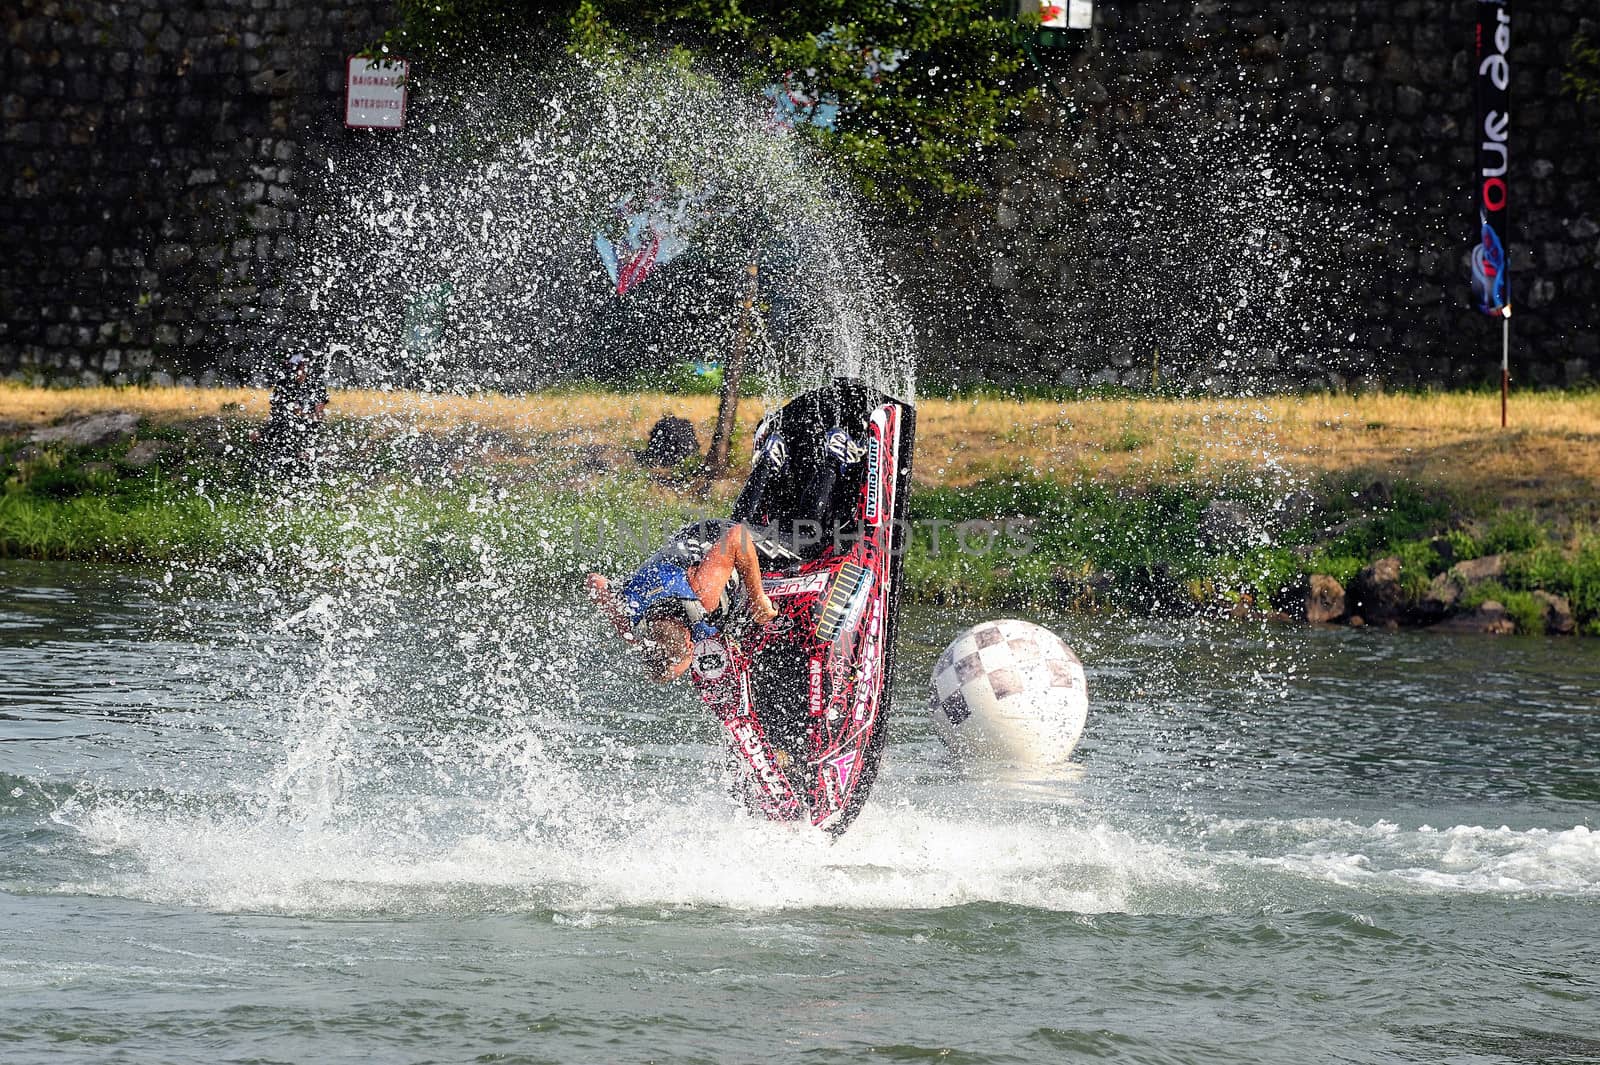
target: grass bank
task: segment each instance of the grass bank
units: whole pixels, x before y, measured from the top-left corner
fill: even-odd
[[[1541,393],[1514,398],[1511,430],[1498,429],[1498,397],[1395,395],[1150,400],[1100,397],[1074,400],[932,399],[920,403],[914,510],[919,532],[906,567],[908,593],[919,599],[993,605],[1051,602],[1170,611],[1302,612],[1309,575],[1321,573],[1347,586],[1378,559],[1398,559],[1402,621],[1433,619],[1423,602],[1462,563],[1488,557],[1500,562],[1451,605],[1457,611],[1499,601],[1524,630],[1534,631],[1542,593],[1566,598],[1579,628],[1600,634],[1600,395]],[[542,552],[557,571],[626,562],[631,548],[575,543],[570,528],[614,523],[618,514],[671,515],[726,506],[738,482],[722,482],[704,499],[636,467],[632,457],[655,420],[668,412],[694,421],[704,443],[716,414],[714,397],[572,392],[533,396],[428,397],[382,392],[335,392],[328,431],[361,479],[333,477],[288,520],[250,481],[247,433],[266,416],[266,393],[254,390],[112,389],[50,390],[0,387],[0,556],[146,560],[270,551],[274,537],[311,537],[331,550],[356,529],[401,527],[443,561],[492,526],[507,550]],[[135,433],[90,448],[29,443],[36,428],[99,411],[129,411],[141,418]],[[752,426],[764,409],[754,398],[741,404],[741,422]],[[450,471],[447,492],[429,471]]]
[[[1060,479],[1103,479],[1126,484],[1159,483],[1183,476],[1212,482],[1267,463],[1309,478],[1327,475],[1402,481],[1445,493],[1471,507],[1512,506],[1600,522],[1600,392],[1535,392],[1512,397],[1510,429],[1499,429],[1499,396],[1479,393],[1330,395],[1161,399],[1092,396],[1074,400],[933,398],[920,401],[916,478],[920,486],[958,487],[1019,474]],[[716,412],[715,396],[567,391],[533,395],[428,396],[380,391],[336,391],[329,405],[330,418],[414,426],[429,432],[492,431],[531,446],[620,452],[639,446],[658,417],[670,412],[694,422],[703,442],[709,439]],[[264,419],[268,394],[255,389],[42,389],[0,385],[0,430],[49,424],[69,415],[112,410],[136,411],[152,427],[211,417]],[[741,424],[752,427],[764,411],[763,400],[748,397],[740,405]]]

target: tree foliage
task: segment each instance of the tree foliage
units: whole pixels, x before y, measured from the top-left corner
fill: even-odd
[[[1581,34],[1574,39],[1571,47],[1569,65],[1563,76],[1563,86],[1581,102],[1600,103],[1600,45]]]
[[[835,102],[839,113],[830,128],[804,121],[799,131],[841,159],[870,194],[910,210],[929,200],[960,198],[976,191],[974,168],[987,149],[1009,145],[1004,131],[1009,118],[1033,93],[1016,75],[1023,59],[1009,37],[1014,24],[991,0],[427,0],[399,0],[397,23],[381,43],[388,52],[439,69],[486,55],[524,54],[557,44],[584,53],[642,56],[670,51],[695,57],[745,81],[753,94],[777,85],[813,116]]]

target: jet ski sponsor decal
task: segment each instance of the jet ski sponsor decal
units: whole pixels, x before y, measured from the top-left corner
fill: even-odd
[[[694,677],[699,680],[710,682],[718,680],[726,673],[728,666],[728,659],[726,648],[717,640],[701,640],[694,645],[692,651],[692,666]]]
[[[869,525],[877,525],[880,516],[882,491],[880,473],[880,460],[881,448],[879,435],[874,434],[869,441],[868,450],[867,497],[864,518]]]
[[[782,805],[794,801],[789,786],[781,771],[768,756],[767,747],[757,726],[752,721],[742,720],[734,723],[731,729],[735,740],[769,796]]]
[[[775,579],[764,579],[762,583],[766,594],[770,597],[810,594],[820,594],[827,586],[829,575],[825,570],[799,576]]]
[[[872,572],[857,563],[843,563],[834,576],[814,632],[819,641],[831,642],[857,619],[872,587],[873,577]]]
[[[856,695],[853,707],[852,718],[858,722],[867,717],[870,703],[875,692],[875,678],[880,665],[879,624],[882,618],[879,605],[875,604],[867,629],[867,636],[861,651],[859,671],[856,682]]]
[[[866,454],[866,447],[852,439],[847,430],[837,427],[829,430],[824,436],[824,450],[844,466],[854,465]]]

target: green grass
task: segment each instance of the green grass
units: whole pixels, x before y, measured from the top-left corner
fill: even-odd
[[[1459,504],[1454,501],[1433,496],[1406,482],[1395,483],[1391,488],[1392,498],[1386,503],[1380,497],[1370,502],[1363,501],[1363,490],[1358,483],[1345,479],[1337,482],[1329,498],[1332,505],[1328,517],[1334,522],[1344,521],[1349,525],[1324,545],[1323,550],[1331,557],[1348,556],[1367,560],[1396,552],[1403,544],[1431,537],[1446,531]]]
[[[1600,635],[1600,535],[1591,530],[1581,530],[1573,534],[1570,546],[1560,547],[1545,539],[1532,549],[1507,557],[1503,586],[1516,592],[1544,591],[1566,597],[1581,631],[1588,635]]]
[[[1518,633],[1537,635],[1545,633],[1545,606],[1528,591],[1515,590],[1500,582],[1487,582],[1468,589],[1462,599],[1462,606],[1469,610],[1476,609],[1484,603],[1492,601],[1500,603],[1514,622]]]
[[[1404,595],[1414,603],[1453,561],[1494,553],[1508,556],[1502,582],[1472,590],[1469,599],[1498,598],[1527,632],[1542,624],[1544,606],[1531,594],[1538,589],[1568,598],[1581,630],[1600,635],[1600,534],[1582,527],[1559,538],[1531,512],[1513,509],[1472,520],[1455,518],[1463,504],[1402,482],[1380,487],[1340,478],[1312,486],[1315,505],[1270,527],[1267,539],[1204,534],[1207,507],[1221,497],[1261,515],[1271,510],[1283,489],[1246,480],[1219,485],[1175,468],[1141,472],[1139,482],[1041,476],[1000,477],[968,486],[920,489],[911,499],[915,536],[905,560],[905,590],[915,600],[983,605],[1066,605],[1178,612],[1244,603],[1293,609],[1310,574],[1323,573],[1347,584],[1361,568],[1388,554],[1400,558]],[[652,488],[643,473],[618,472],[585,484],[542,481],[525,466],[510,480],[499,467],[419,479],[408,460],[380,441],[351,438],[343,442],[365,454],[368,469],[283,498],[265,494],[239,458],[220,459],[189,450],[176,474],[154,467],[136,474],[118,463],[125,446],[70,453],[47,449],[20,462],[15,443],[0,452],[0,557],[146,562],[190,558],[225,565],[305,566],[321,574],[337,571],[343,559],[399,552],[414,572],[472,573],[484,554],[535,561],[541,581],[570,580],[589,567],[616,574],[637,561],[668,529],[700,509],[687,495],[669,496]],[[594,530],[644,519],[653,523],[642,541],[601,540]]]
[[[80,496],[66,500],[11,492],[0,496],[0,558],[81,559],[151,561],[212,553],[227,543],[233,509],[187,494],[153,492],[141,498]]]
[[[188,559],[228,566],[268,563],[278,568],[338,566],[337,559],[365,552],[401,551],[416,556],[421,570],[462,570],[485,546],[512,556],[534,559],[571,572],[587,565],[618,568],[633,556],[631,545],[595,533],[649,512],[666,523],[692,509],[648,502],[643,476],[576,489],[525,481],[508,490],[484,472],[421,480],[381,448],[368,453],[370,469],[282,495],[276,492],[237,455],[226,459],[191,456],[180,476],[153,467],[136,473],[116,466],[128,443],[107,448],[64,452],[56,448],[19,462],[15,445],[0,454],[0,558],[149,562]]]

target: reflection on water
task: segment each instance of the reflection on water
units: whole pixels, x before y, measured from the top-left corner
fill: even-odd
[[[907,610],[893,745],[868,810],[840,842],[747,819],[728,792],[716,732],[688,691],[638,685],[577,607],[527,637],[494,643],[497,614],[523,605],[487,602],[471,625],[457,624],[460,596],[417,597],[347,619],[333,603],[287,627],[241,603],[167,586],[163,574],[6,563],[0,580],[0,924],[29,933],[0,951],[0,996],[16,996],[0,1034],[40,1057],[55,1008],[30,989],[52,983],[116,1011],[133,1044],[170,1052],[162,1011],[199,1010],[214,1038],[237,1048],[255,1024],[288,1042],[314,991],[353,987],[385,1039],[425,1038],[405,991],[414,981],[494,1020],[483,1028],[435,1012],[431,1036],[465,1055],[496,1029],[515,1045],[545,1031],[553,1060],[647,1056],[677,1045],[736,1060],[749,996],[786,1004],[775,1022],[806,1044],[848,1048],[861,1030],[877,1045],[992,1048],[1031,1059],[1068,1049],[1158,1059],[1279,1060],[1281,1034],[1312,1015],[1343,1058],[1458,1053],[1521,1061],[1539,1047],[1577,1055],[1599,968],[1586,951],[1600,894],[1599,775],[1591,738],[1600,717],[1600,648],[1585,642],[1047,616],[1088,666],[1092,713],[1074,772],[1059,780],[970,779],[948,764],[922,713],[922,687],[936,652],[973,618]],[[970,989],[1009,995],[1001,1020],[974,1027]],[[336,1059],[357,1035],[334,1024],[316,1056]],[[1087,1028],[1051,1023],[1070,1002],[1101,1017]],[[1453,1044],[1439,1033],[1469,1017],[1482,1037]],[[80,1039],[105,1036],[105,1017],[66,1024]],[[652,1019],[616,1026],[619,994]],[[1515,1002],[1539,997],[1541,1025],[1528,1029]],[[76,915],[92,917],[99,947],[85,950]],[[239,1014],[194,1001],[226,990]],[[1227,1002],[1180,1026],[1174,1013]]]

